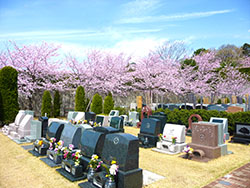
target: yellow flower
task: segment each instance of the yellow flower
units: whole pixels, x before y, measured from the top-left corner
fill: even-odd
[[[95,154],[94,159],[98,159],[98,156],[96,155]]]
[[[43,143],[43,141],[41,139],[38,143],[39,146],[40,144],[40,147]]]
[[[84,123],[87,123],[87,120],[84,120]]]
[[[112,160],[111,164],[116,164],[116,161],[114,160]]]

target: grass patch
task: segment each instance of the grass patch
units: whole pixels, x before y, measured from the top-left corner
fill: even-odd
[[[217,179],[218,178],[223,176],[235,169],[249,162],[250,162],[250,146],[228,143],[228,150],[234,152],[234,154],[224,156],[206,163],[201,163],[180,158],[179,155],[168,155],[156,152],[149,149],[140,148],[139,161],[139,167],[166,177],[166,178],[147,186],[149,188],[156,188],[169,187],[173,188],[188,187],[196,188],[204,186]],[[55,168],[51,168],[37,158],[30,154],[19,145],[12,141],[6,136],[0,133],[0,149],[1,153],[0,158],[0,187],[6,188],[13,187],[27,187],[46,188],[50,187],[52,188],[59,187],[63,188],[70,187],[78,187],[78,183],[83,182],[81,181],[72,183],[55,171]],[[139,129],[132,127],[125,127],[125,132],[137,136]],[[187,143],[191,142],[191,138],[186,136],[186,141]]]

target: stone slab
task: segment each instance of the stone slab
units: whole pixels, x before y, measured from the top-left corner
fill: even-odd
[[[87,178],[87,175],[85,174],[81,177],[76,178],[74,177],[63,169],[64,168],[62,168],[56,169],[57,172],[61,174],[61,175],[67,179],[72,182],[83,180]]]
[[[154,151],[166,154],[175,155],[180,153],[178,152],[171,152],[164,150],[156,148],[153,148],[152,151]]]
[[[33,156],[38,157],[42,157],[44,155],[41,155],[37,152],[33,150],[32,150],[27,151],[33,155]]]
[[[39,159],[42,161],[49,166],[53,168],[54,167],[58,167],[62,165],[60,164],[53,163],[55,162],[51,160],[46,157],[42,158]]]
[[[143,170],[143,186],[146,186],[160,180],[165,178],[165,177],[154,173],[147,170]],[[79,187],[84,188],[96,188],[96,186],[95,186],[91,183],[87,181],[88,182],[85,182],[78,184]]]
[[[20,147],[24,148],[22,149],[29,150],[33,148],[33,145],[25,145]]]
[[[31,143],[31,141],[24,139],[14,139],[12,140],[18,144]]]

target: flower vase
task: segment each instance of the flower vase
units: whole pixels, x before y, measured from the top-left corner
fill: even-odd
[[[109,177],[105,184],[104,188],[116,188],[116,184],[114,179],[110,177]]]
[[[183,158],[185,159],[189,159],[189,153],[186,153]]]
[[[93,182],[93,178],[96,172],[93,168],[90,167],[87,174],[87,178],[89,182]]]

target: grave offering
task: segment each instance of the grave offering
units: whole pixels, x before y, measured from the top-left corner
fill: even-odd
[[[100,125],[105,127],[109,126],[109,116],[101,115],[97,115],[96,118],[95,122],[98,124],[100,124]]]
[[[93,112],[85,112],[85,120],[87,120],[87,122],[95,122],[96,116],[97,115]]]
[[[16,115],[15,120],[14,122],[8,125],[5,125],[2,130],[5,135],[9,135],[11,131],[13,131],[17,132],[19,126],[21,122],[25,116],[26,115],[24,110],[19,110],[18,114]]]
[[[63,141],[64,145],[68,147],[71,143],[74,147],[74,149],[75,149],[79,147],[80,140],[82,133],[82,132],[81,128],[70,124],[66,124],[64,127],[64,128],[61,135],[60,140]],[[61,163],[62,159],[62,155],[61,157],[58,157],[57,152],[57,150],[52,149],[48,149],[50,150],[47,150],[47,158],[51,160],[56,164]]]
[[[160,120],[151,118],[144,118],[141,125],[140,132],[138,135],[139,143],[141,147],[149,148],[152,147],[156,147],[156,144],[158,140],[158,136],[160,133],[161,124]]]
[[[129,119],[128,124],[131,126],[136,127],[138,122],[140,122],[139,117],[139,113],[135,111],[131,111],[133,112],[129,112]]]
[[[153,118],[158,119],[162,122],[161,123],[160,133],[163,133],[163,130],[165,126],[167,119],[167,117],[165,113],[163,112],[158,112],[154,113],[154,114],[149,116],[149,118]]]
[[[139,143],[138,138],[132,135],[124,133],[116,133],[112,134],[108,134],[105,139],[104,146],[101,157],[104,163],[108,168],[116,166],[117,170],[117,165],[119,166],[117,174],[115,175],[113,179],[106,177],[107,171],[103,167],[100,172],[95,173],[93,177],[93,182],[85,182],[78,185],[81,187],[103,187],[108,184],[113,184],[114,187],[121,188],[131,188],[129,187],[138,188],[142,188],[142,169],[138,168],[139,166]]]
[[[50,142],[51,138],[54,138],[56,143],[57,142],[60,140],[63,129],[64,129],[65,123],[61,122],[51,122],[50,127],[49,125],[48,130],[46,134],[46,138],[41,139],[37,140],[33,143],[33,150],[30,150],[29,152],[36,156],[43,156],[47,154],[47,150],[48,150],[50,146]]]
[[[188,144],[185,143],[185,131],[186,127],[182,125],[170,124],[166,124],[164,128],[164,129],[163,133],[159,142],[157,142],[157,148],[152,149],[155,151],[157,151],[162,153],[173,154],[177,154],[183,151],[184,147]]]
[[[11,131],[10,134],[10,138],[15,139],[22,139],[26,136],[30,135],[31,124],[31,120],[33,120],[33,116],[28,114],[23,118],[23,119],[20,124],[17,130],[18,131]]]
[[[121,131],[119,132],[124,132],[124,128],[123,127],[124,123],[123,122],[123,118],[122,117],[114,116],[116,117],[111,117],[110,123],[110,127],[116,128],[117,129]]]
[[[231,142],[236,143],[249,144],[250,142],[250,124],[246,123],[235,123],[235,132],[232,138],[231,137]]]
[[[227,140],[229,140],[228,125],[228,119],[227,118],[223,118],[211,117],[209,122],[214,123],[222,123],[223,124],[223,128],[224,138]]]
[[[187,144],[192,148],[193,148],[193,155],[192,160],[198,160],[196,161],[206,162],[212,159],[213,159],[217,158],[221,156],[221,147],[219,147],[219,141],[218,124],[210,123],[202,122],[204,123],[199,122],[197,123],[193,123],[192,126],[192,143]]]

